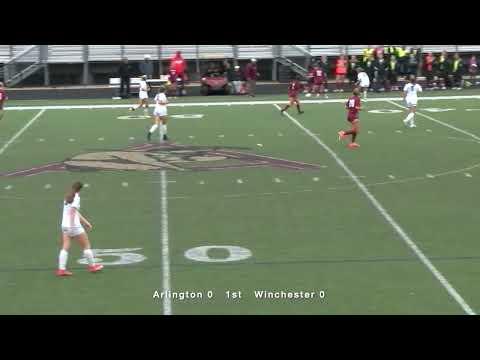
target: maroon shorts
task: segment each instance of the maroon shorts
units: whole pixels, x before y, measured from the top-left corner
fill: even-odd
[[[353,121],[360,118],[359,117],[358,114],[349,113],[347,116],[347,121],[351,122],[351,123],[355,122]]]
[[[314,85],[318,85],[318,86],[323,84],[325,81],[325,79],[321,78],[314,78]]]

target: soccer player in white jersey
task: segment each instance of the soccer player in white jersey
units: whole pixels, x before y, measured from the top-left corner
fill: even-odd
[[[370,80],[368,74],[360,67],[356,69],[358,72],[357,81],[356,85],[360,87],[362,92],[363,92],[363,100],[367,99],[367,93],[370,86]]]
[[[403,121],[405,125],[411,128],[415,128],[416,126],[414,120],[418,99],[417,92],[422,92],[422,87],[416,83],[416,77],[412,74],[409,79],[409,83],[406,84],[403,89],[404,93],[404,99],[406,103],[408,110],[408,115]]]
[[[91,272],[96,272],[102,269],[103,265],[94,263],[94,255],[87,235],[82,225],[83,225],[89,230],[93,229],[91,223],[81,215],[79,211],[80,207],[80,198],[79,193],[83,186],[82,182],[75,182],[72,186],[71,190],[65,195],[63,206],[63,214],[61,226],[62,232],[61,244],[62,248],[59,255],[58,264],[56,275],[61,276],[69,276],[73,274],[66,269],[68,257],[68,252],[70,248],[71,238],[77,241],[83,249],[84,255],[88,263],[87,269]]]
[[[134,111],[140,107],[144,107],[144,112],[148,114],[148,96],[149,86],[146,80],[148,80],[147,79],[146,75],[143,75],[140,82],[139,87],[139,102],[137,106],[132,106],[129,111]]]
[[[160,86],[159,91],[155,98],[155,107],[153,115],[154,115],[154,123],[147,134],[148,141],[152,140],[151,139],[151,135],[155,132],[157,128],[159,128],[160,140],[164,141],[168,140],[167,133],[167,107],[168,101],[164,91],[166,91],[164,86]]]

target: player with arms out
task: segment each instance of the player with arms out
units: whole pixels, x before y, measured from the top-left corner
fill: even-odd
[[[139,102],[137,106],[132,106],[129,111],[134,111],[140,107],[144,107],[144,112],[148,114],[148,92],[150,89],[148,84],[146,75],[142,75],[139,87]]]
[[[4,113],[3,106],[5,101],[9,99],[8,98],[4,89],[4,85],[1,81],[0,84],[0,120],[2,120]]]
[[[363,99],[366,100],[367,98],[367,93],[370,86],[370,79],[368,75],[363,69],[363,68],[360,67],[357,69],[358,73],[356,86],[360,86],[361,89],[363,93]]]
[[[298,114],[302,114],[305,112],[300,110],[300,103],[298,99],[298,94],[304,87],[300,82],[298,77],[296,77],[289,83],[288,88],[288,98],[289,102],[281,111],[282,116],[284,112],[285,111],[291,106],[292,106],[296,105],[298,112]]]
[[[63,206],[63,214],[61,227],[62,231],[62,235],[61,242],[62,248],[59,255],[58,266],[56,273],[59,276],[69,276],[73,274],[66,269],[66,268],[71,241],[73,239],[77,241],[83,249],[84,255],[88,263],[87,269],[91,272],[96,272],[103,269],[103,265],[94,263],[94,255],[87,235],[82,225],[83,225],[89,230],[93,229],[89,221],[82,216],[79,211],[80,207],[80,198],[79,193],[83,186],[82,182],[75,182],[72,186],[71,190],[65,195]]]
[[[159,91],[155,98],[155,107],[153,115],[154,115],[154,123],[147,134],[148,141],[150,141],[152,133],[159,127],[160,140],[164,141],[168,140],[167,133],[167,106],[168,102],[167,98],[165,94],[166,88],[160,85]]]
[[[408,110],[408,115],[403,121],[405,125],[411,128],[415,128],[416,126],[414,120],[418,98],[417,93],[423,91],[421,86],[416,82],[416,78],[414,75],[410,75],[409,83],[404,86],[404,99],[406,103]]]
[[[359,132],[359,118],[358,113],[361,109],[361,103],[359,95],[360,91],[357,87],[353,91],[353,95],[349,97],[345,105],[347,110],[347,121],[351,123],[351,129],[347,131],[342,130],[338,132],[339,140],[348,135],[351,135],[351,141],[347,146],[352,149],[361,146],[355,142],[357,136]]]

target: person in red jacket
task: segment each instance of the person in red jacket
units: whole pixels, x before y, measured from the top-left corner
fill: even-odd
[[[430,90],[434,87],[432,83],[434,78],[434,74],[433,69],[434,59],[433,55],[430,51],[425,57],[424,62],[424,68],[426,79],[426,89]]]
[[[185,80],[184,75],[185,77],[186,66],[186,62],[183,58],[180,51],[178,51],[171,57],[170,69],[176,70],[175,71],[178,77],[182,78],[182,80]]]
[[[256,84],[256,80],[259,75],[257,71],[257,63],[256,65],[257,60],[255,59],[251,59],[251,62],[246,65],[245,72],[245,76],[247,83],[247,91],[249,95],[249,96],[253,97],[255,96]]]

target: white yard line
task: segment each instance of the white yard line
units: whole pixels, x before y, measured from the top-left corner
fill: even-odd
[[[466,135],[478,141],[480,141],[480,137],[474,134],[462,129],[456,127],[452,125],[436,119],[428,115],[421,113],[417,111],[416,114],[434,122],[441,125]],[[405,109],[407,108],[391,100],[384,100],[387,102],[400,108]],[[421,98],[422,101],[427,98]]]
[[[13,106],[4,108],[4,110],[37,110],[86,109],[118,109],[131,107],[131,104],[103,104],[101,105],[61,105],[39,106]],[[220,106],[243,105],[274,105],[280,103],[287,102],[282,100],[266,100],[264,101],[245,101],[223,102],[170,103],[168,107],[209,106]],[[428,100],[437,100],[460,99],[480,99],[480,95],[465,95],[463,96],[447,96],[423,97],[421,101]],[[346,99],[313,100],[302,100],[302,103],[307,104],[338,103],[344,103]],[[401,101],[401,97],[390,97],[386,98],[376,98],[368,99],[369,103],[373,102],[392,101]]]
[[[44,109],[39,112],[26,124],[9,140],[0,148],[0,155],[4,153],[6,149],[32,125],[46,110],[47,109]]]
[[[163,300],[163,315],[172,315],[172,303],[169,295],[171,291],[170,261],[169,250],[169,241],[168,218],[168,194],[167,183],[168,185],[166,170],[160,170],[161,188],[161,235],[162,253],[163,291],[164,295]]]
[[[290,120],[319,144],[324,150],[328,152],[338,165],[344,170],[372,204],[383,217],[392,227],[400,237],[434,276],[456,302],[460,305],[464,312],[470,315],[475,315],[475,313],[458,292],[435,266],[415,243],[405,231],[393,218],[388,212],[370,192],[366,187],[335,152],[329,147],[318,137],[289,114],[286,111],[285,114]],[[281,109],[277,104],[273,105],[279,110]]]

